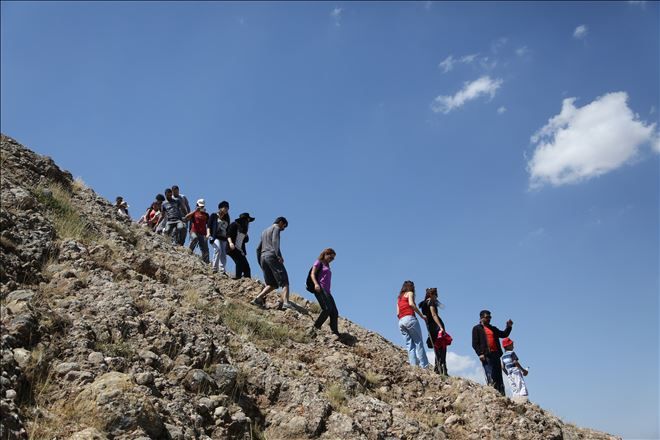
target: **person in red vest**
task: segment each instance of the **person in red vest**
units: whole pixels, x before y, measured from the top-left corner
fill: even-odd
[[[491,318],[491,312],[483,309],[480,313],[480,323],[474,326],[472,332],[472,345],[483,366],[488,384],[492,386],[503,395],[505,395],[500,359],[503,353],[500,344],[499,339],[508,337],[512,329],[513,321],[509,319],[506,323],[506,329],[502,331],[490,324]]]

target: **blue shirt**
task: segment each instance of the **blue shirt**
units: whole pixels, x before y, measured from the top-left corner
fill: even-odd
[[[514,351],[504,351],[506,352],[502,355],[501,360],[504,366],[504,369],[508,372],[519,369],[515,366],[515,361],[518,361],[518,358]]]

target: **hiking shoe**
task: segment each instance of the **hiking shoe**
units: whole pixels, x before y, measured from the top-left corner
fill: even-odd
[[[289,302],[282,304],[282,309],[288,309],[296,311],[294,310],[296,310],[294,306]]]
[[[254,305],[263,309],[265,309],[265,305],[263,299],[260,299],[256,298],[251,301],[250,302],[251,305]]]

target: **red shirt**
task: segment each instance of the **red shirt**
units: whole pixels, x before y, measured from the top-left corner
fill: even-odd
[[[193,213],[192,220],[192,226],[191,231],[197,234],[205,236],[207,231],[207,224],[209,216],[206,212],[197,210]]]
[[[492,352],[497,352],[498,350],[494,334],[487,326],[483,326],[486,335],[488,348]]]
[[[406,316],[414,316],[414,310],[409,303],[408,297],[404,294],[401,294],[398,299],[398,305],[399,311],[398,318],[400,319]]]

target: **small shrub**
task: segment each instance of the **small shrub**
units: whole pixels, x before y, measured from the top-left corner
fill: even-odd
[[[60,239],[74,239],[85,243],[93,242],[96,235],[92,233],[91,227],[90,223],[83,219],[71,201],[71,194],[62,186],[58,184],[52,184],[48,186],[39,186],[33,190],[33,194],[38,201],[45,206],[52,215],[51,218],[57,234]]]
[[[131,345],[126,342],[100,342],[95,345],[95,349],[106,355],[113,357],[121,357],[129,360],[135,357],[136,353],[134,349]]]
[[[333,384],[328,387],[326,391],[326,395],[331,404],[334,408],[338,409],[342,407],[346,401],[346,394],[344,390],[339,384]]]
[[[315,314],[319,314],[321,311],[322,310],[320,306],[317,302],[311,302],[310,306],[309,307],[310,312]]]
[[[79,176],[74,179],[72,186],[73,191],[76,192],[80,192],[88,189],[89,188],[82,178]]]
[[[364,380],[363,386],[366,388],[375,388],[379,386],[382,380],[382,377],[378,375],[378,374],[371,371],[367,371],[363,376]]]

